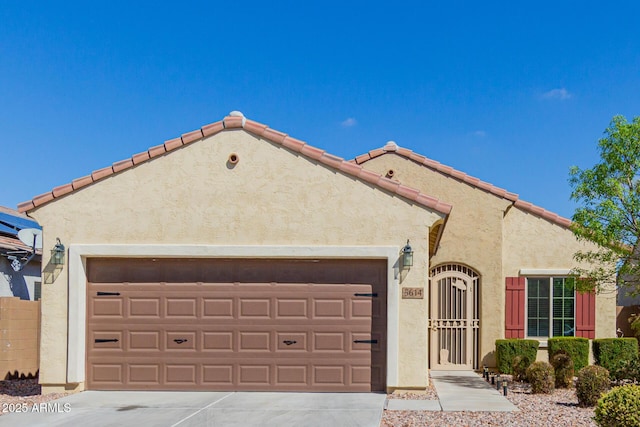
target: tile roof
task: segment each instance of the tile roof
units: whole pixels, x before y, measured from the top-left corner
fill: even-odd
[[[551,222],[564,227],[571,227],[572,221],[531,203],[521,200],[517,194],[510,192],[450,167],[413,152],[414,151],[408,149],[399,147],[395,142],[391,141],[381,148],[376,149],[355,158],[351,162],[358,165],[372,159],[388,153],[393,153],[414,161],[427,167],[457,179],[470,185],[510,201],[517,207],[525,211],[543,218]]]
[[[130,158],[114,163],[110,166],[98,170],[89,175],[76,179],[69,183],[56,187],[52,191],[36,196],[31,200],[19,204],[17,209],[21,212],[27,212],[54,200],[107,177],[172,151],[180,147],[227,130],[242,129],[269,141],[275,144],[281,145],[293,151],[340,171],[438,212],[446,215],[450,213],[452,206],[426,194],[368,170],[359,165],[328,153],[279,131],[270,128],[266,125],[247,119],[239,112],[234,111],[222,120],[205,126],[159,145],[150,148],[146,151],[134,155]]]
[[[31,252],[31,247],[25,244],[21,241],[15,237],[0,235],[0,253],[8,251],[24,251]],[[41,254],[41,250],[37,249],[35,254]]]

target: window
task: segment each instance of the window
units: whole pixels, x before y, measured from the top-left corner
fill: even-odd
[[[33,300],[36,301],[40,300],[41,298],[41,283],[40,281],[36,281],[35,283],[34,281],[34,291]]]
[[[575,336],[575,302],[574,279],[565,277],[528,277],[527,282],[527,336],[533,337]]]

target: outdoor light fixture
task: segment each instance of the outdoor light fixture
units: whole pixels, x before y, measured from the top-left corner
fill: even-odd
[[[408,238],[407,243],[401,250],[402,256],[402,264],[404,268],[410,268],[413,264],[413,250],[409,243],[409,239]]]
[[[65,247],[61,242],[59,238],[56,238],[56,243],[54,247],[51,251],[51,264],[56,265],[63,265],[65,261]]]

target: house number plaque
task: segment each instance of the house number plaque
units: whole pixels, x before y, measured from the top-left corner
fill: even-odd
[[[402,288],[402,299],[423,299],[424,297],[424,289],[422,288],[418,288],[404,287],[406,288]]]

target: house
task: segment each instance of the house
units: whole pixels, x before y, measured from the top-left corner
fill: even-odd
[[[0,297],[17,297],[23,300],[40,300],[41,278],[40,266],[41,252],[39,248],[35,249],[18,238],[18,232],[23,229],[40,229],[39,225],[29,217],[12,209],[0,206]]]
[[[22,203],[18,208],[44,226],[44,248],[51,248],[58,238],[68,250],[66,262],[42,288],[41,382],[44,392],[88,389],[334,391],[370,391],[426,388],[429,369],[473,369],[492,362],[495,338],[537,336],[541,341],[556,333],[594,337],[613,336],[615,329],[615,299],[572,292],[566,277],[572,265],[572,254],[579,246],[568,229],[569,221],[521,200],[517,196],[391,144],[349,162],[234,112],[224,119],[188,133]]]

